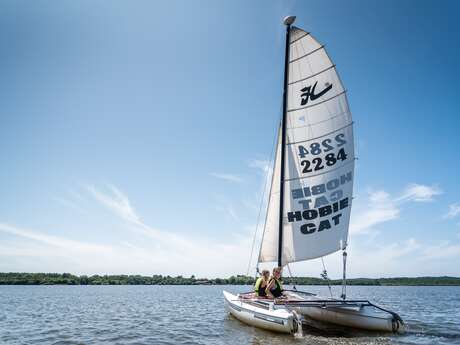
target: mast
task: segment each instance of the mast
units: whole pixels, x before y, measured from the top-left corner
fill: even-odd
[[[286,26],[286,37],[285,54],[284,77],[283,102],[281,133],[281,161],[280,184],[280,199],[279,216],[278,251],[278,266],[282,268],[282,257],[283,235],[283,225],[284,203],[284,189],[285,167],[285,154],[286,132],[287,92],[288,87],[289,61],[290,39],[291,26],[294,22],[296,18],[295,16],[288,16],[284,18],[283,22]]]

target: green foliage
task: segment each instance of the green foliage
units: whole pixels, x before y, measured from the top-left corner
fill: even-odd
[[[255,282],[253,277],[246,276],[242,275],[232,276],[228,278],[214,278],[216,279],[196,278],[193,274],[189,279],[182,276],[175,277],[158,275],[149,276],[133,275],[108,275],[78,276],[67,273],[0,273],[0,285],[253,285]],[[351,279],[347,280],[347,285],[411,285],[415,286],[454,285],[460,285],[460,277],[453,277],[444,276],[440,277],[416,277],[380,278],[376,279],[362,278]],[[299,285],[325,285],[328,283],[325,279],[310,277],[285,277],[283,280],[286,285],[292,284]],[[340,285],[342,280],[329,280],[330,285]]]
[[[460,285],[460,277],[454,277],[442,276],[440,277],[407,277],[385,278],[377,278],[373,279],[369,278],[363,278],[347,279],[347,285],[351,285],[394,286],[424,286],[447,285]],[[331,285],[342,285],[342,279],[334,280],[329,280],[329,281],[320,278],[304,277],[293,277],[291,278],[283,278],[284,284],[307,285],[326,285],[329,283]]]

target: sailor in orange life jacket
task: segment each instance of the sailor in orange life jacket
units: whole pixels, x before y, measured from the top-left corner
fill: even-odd
[[[258,278],[254,286],[254,292],[257,297],[261,297],[265,298],[267,296],[266,293],[266,288],[268,284],[270,273],[268,270],[263,270],[262,273],[261,277]]]
[[[280,267],[274,267],[272,276],[269,281],[266,290],[267,297],[272,298],[282,298],[284,297],[282,284],[280,280],[281,278],[281,274],[282,268]]]

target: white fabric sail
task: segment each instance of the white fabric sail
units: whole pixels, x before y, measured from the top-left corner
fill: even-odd
[[[259,255],[259,262],[264,262],[277,261],[278,250],[279,218],[280,192],[281,153],[281,129],[278,134],[274,164],[273,169],[272,180],[268,199],[268,203],[264,229],[261,247]]]
[[[292,27],[290,37],[288,87],[287,91],[286,144],[282,149],[280,139],[277,150],[264,232],[258,262],[276,261],[278,256],[279,212],[280,191],[281,149],[285,150],[282,264],[321,257],[345,248],[347,243],[354,177],[354,148],[352,119],[343,85],[332,62],[323,46],[308,33],[300,29]]]

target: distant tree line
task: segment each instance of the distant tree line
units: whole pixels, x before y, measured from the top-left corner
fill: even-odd
[[[189,278],[181,276],[176,277],[157,275],[150,276],[132,275],[106,275],[78,276],[67,273],[0,273],[0,285],[250,285],[254,284],[254,277],[239,275],[226,278],[217,278],[211,279],[201,278],[197,278],[193,275]],[[436,285],[460,285],[460,277],[453,277],[444,276],[440,277],[416,277],[380,278],[376,279],[362,278],[351,279],[347,280],[347,285],[380,285],[384,286],[393,285],[431,286]],[[320,278],[308,277],[283,277],[283,283],[289,285],[327,285],[328,283],[332,285],[340,285],[342,280],[325,280]]]

